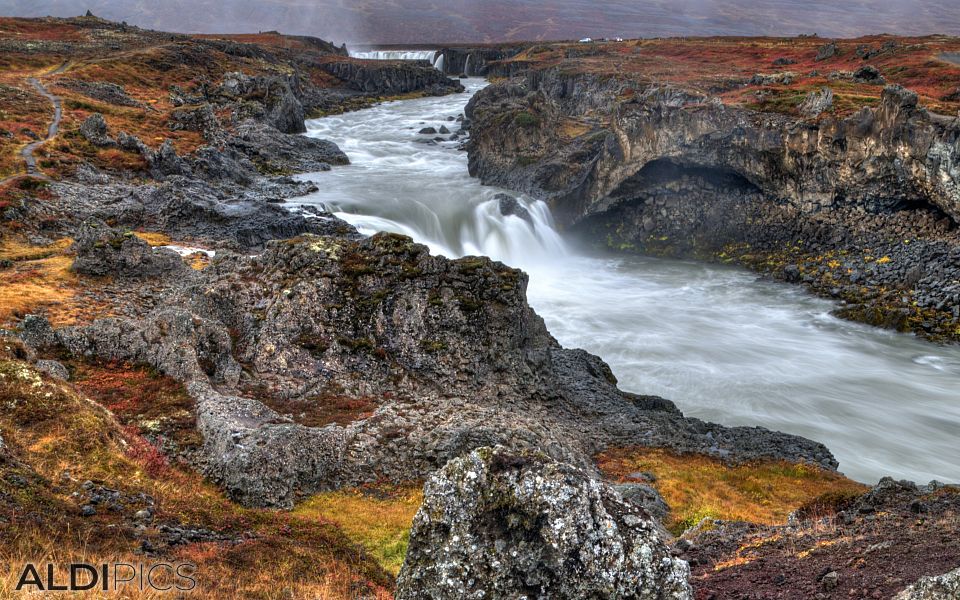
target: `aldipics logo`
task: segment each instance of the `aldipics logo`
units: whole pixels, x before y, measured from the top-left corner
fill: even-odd
[[[165,592],[188,592],[196,589],[196,566],[190,563],[170,563],[160,562],[149,564],[110,563],[99,564],[74,563],[58,566],[51,563],[41,564],[27,563],[22,569],[15,591],[40,592],[102,591],[116,591],[131,590]]]

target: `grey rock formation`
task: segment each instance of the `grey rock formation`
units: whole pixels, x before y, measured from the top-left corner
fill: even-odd
[[[498,201],[498,207],[501,214],[505,216],[517,216],[532,226],[534,225],[532,217],[527,209],[521,205],[517,199],[506,194],[500,193],[493,198]]]
[[[853,74],[853,81],[857,83],[861,83],[873,85],[883,85],[886,81],[878,69],[870,65],[866,65],[858,68]]]
[[[419,599],[542,598],[568,599],[601,598],[680,600],[694,598],[687,580],[690,571],[684,561],[674,558],[659,537],[655,523],[644,512],[624,502],[615,491],[576,468],[532,454],[514,454],[503,448],[482,448],[449,463],[426,483],[423,503],[414,520],[408,552],[398,580],[397,600]]]
[[[894,600],[955,600],[960,597],[960,567],[954,570],[939,576],[925,577],[898,594]]]
[[[107,135],[108,130],[106,122],[102,114],[95,113],[84,120],[80,127],[80,133],[86,140],[95,146],[100,147],[115,147],[118,143]]]
[[[282,133],[291,134],[306,133],[304,108],[300,102],[289,87],[284,89],[281,99],[276,103],[271,112],[268,120],[269,124]]]
[[[467,115],[474,123],[468,148],[470,172],[484,182],[530,193],[553,202],[554,213],[562,225],[573,225],[630,197],[631,186],[647,166],[662,160],[686,167],[707,167],[739,176],[770,199],[788,203],[807,213],[846,205],[874,213],[892,210],[909,197],[925,201],[960,220],[960,147],[955,143],[960,135],[960,122],[918,109],[916,94],[896,85],[884,89],[879,107],[864,109],[850,117],[812,123],[777,114],[761,113],[706,102],[706,98],[652,87],[616,109],[609,129],[562,144],[555,123],[594,111],[608,111],[618,104],[615,99],[624,84],[587,75],[569,76],[551,69],[484,89],[467,106]],[[541,106],[540,127],[509,126],[502,115],[527,109],[531,106]],[[536,156],[535,162],[518,158]]]
[[[417,91],[422,91],[434,95],[441,95],[463,91],[463,86],[457,81],[450,79],[428,64],[422,64],[400,61],[339,61],[324,64],[327,71],[344,81],[349,87],[362,92],[376,92],[383,95],[397,95]]]
[[[42,360],[38,360],[35,365],[37,369],[53,378],[66,381],[70,376],[69,372],[63,364],[55,360],[44,359]]]
[[[73,271],[84,275],[141,278],[155,277],[183,271],[188,268],[177,253],[168,249],[153,249],[144,241],[131,233],[122,233],[102,223],[86,222],[79,228],[74,246],[77,256],[71,267]]]
[[[824,61],[839,55],[839,46],[834,42],[830,42],[819,47],[816,54],[815,59],[816,62]]]
[[[613,486],[624,500],[629,503],[644,509],[650,516],[661,522],[665,520],[669,513],[670,509],[657,490],[649,485],[641,483],[624,483]]]
[[[222,126],[211,105],[207,103],[197,107],[179,108],[171,112],[169,127],[172,131],[193,131],[202,133],[205,138],[209,140],[217,139],[222,133]]]
[[[825,112],[829,111],[833,106],[833,91],[828,87],[824,87],[819,91],[813,91],[809,92],[799,107],[800,113],[804,116],[810,118],[815,118]]]
[[[449,259],[434,256],[404,236],[381,234],[368,239],[310,236],[268,243],[265,253],[253,256],[219,253],[210,267],[184,278],[155,312],[140,319],[109,319],[56,332],[59,343],[75,355],[146,363],[188,384],[198,404],[198,425],[205,439],[203,469],[243,503],[260,506],[290,506],[298,494],[380,479],[397,481],[426,476],[450,460],[481,446],[502,445],[516,451],[533,449],[591,472],[595,469],[591,456],[610,446],[655,445],[740,459],[764,457],[811,461],[833,469],[837,464],[822,444],[757,428],[727,428],[684,417],[667,401],[637,397],[620,391],[608,366],[587,352],[561,349],[525,301],[525,274],[484,258]]]

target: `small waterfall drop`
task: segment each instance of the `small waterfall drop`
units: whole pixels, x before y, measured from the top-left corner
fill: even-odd
[[[406,234],[445,256],[486,255],[529,273],[528,298],[553,335],[566,347],[581,347],[606,359],[625,390],[671,398],[687,415],[732,425],[757,425],[806,436],[825,443],[840,461],[840,469],[856,479],[873,483],[881,474],[916,480],[960,481],[956,434],[960,427],[960,348],[934,346],[913,338],[844,321],[829,315],[835,304],[809,295],[799,288],[758,280],[755,274],[739,269],[686,261],[587,254],[560,239],[545,203],[513,193],[518,206],[500,205],[497,188],[484,186],[467,174],[467,158],[452,138],[469,96],[486,85],[481,78],[465,79],[466,93],[385,103],[365,110],[308,121],[308,135],[335,141],[351,158],[351,165],[302,177],[317,182],[320,191],[292,202],[325,207],[366,233],[390,231]],[[425,127],[453,133],[418,134]]]
[[[472,55],[468,54],[464,67],[464,74],[468,76],[468,77],[471,76],[471,67]]]
[[[442,73],[445,72],[445,60],[444,53],[440,52],[433,66]]]

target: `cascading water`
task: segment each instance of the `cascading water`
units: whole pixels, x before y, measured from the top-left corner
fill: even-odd
[[[960,453],[956,440],[960,425],[960,349],[937,347],[912,338],[832,318],[832,302],[811,297],[795,287],[760,281],[743,270],[690,262],[619,256],[592,256],[568,247],[554,229],[545,204],[513,194],[530,213],[532,224],[516,216],[503,216],[494,195],[503,190],[482,186],[467,174],[466,157],[455,141],[434,142],[435,135],[417,134],[423,127],[458,129],[448,118],[459,115],[470,95],[485,85],[481,79],[466,80],[467,93],[384,104],[367,110],[310,121],[307,134],[335,141],[351,157],[352,165],[305,176],[319,184],[321,191],[300,200],[328,208],[366,233],[384,230],[407,234],[436,252],[453,257],[482,253],[530,273],[529,300],[559,341],[569,347],[582,347],[606,359],[626,390],[669,397],[687,414],[731,425],[759,425],[802,435],[824,442],[837,455],[844,473],[867,482],[885,475],[919,480],[960,481]]]
[[[434,67],[441,72],[445,72],[445,58],[443,53],[439,53],[434,64]]]
[[[464,68],[464,74],[468,76],[468,77],[472,75],[471,69],[472,55],[468,54],[468,55],[465,61]]]
[[[371,51],[357,51],[349,50],[349,55],[355,58],[377,60],[412,60],[427,61],[432,64],[436,63],[438,52],[433,50],[408,50],[386,51],[381,50]]]

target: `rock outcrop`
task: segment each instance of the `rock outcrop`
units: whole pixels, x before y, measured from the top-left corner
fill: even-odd
[[[572,225],[632,197],[627,192],[648,165],[667,160],[681,168],[709,168],[736,175],[772,201],[789,203],[808,213],[832,207],[856,206],[873,213],[892,210],[908,202],[925,202],[960,220],[960,123],[919,109],[916,94],[897,86],[887,86],[877,109],[866,108],[847,119],[811,123],[776,114],[762,113],[707,102],[708,98],[692,96],[667,88],[651,87],[621,105],[613,101],[625,84],[590,76],[568,77],[551,70],[529,73],[526,79],[488,87],[467,107],[473,126],[469,149],[471,173],[490,183],[510,185],[552,200],[563,224]],[[570,144],[560,144],[556,124],[598,108],[613,112],[610,127],[581,137]],[[516,118],[525,110],[531,117]]]
[[[859,496],[825,496],[797,511],[786,525],[766,525],[714,520],[688,531],[672,546],[676,554],[689,562],[695,587],[701,596],[718,598],[775,597],[786,592],[790,598],[878,598],[902,600],[954,600],[960,581],[956,568],[960,541],[960,523],[950,517],[960,509],[960,488],[936,482],[921,486],[884,477],[874,488]]]
[[[574,467],[548,460],[543,455],[511,453],[503,448],[481,448],[447,464],[426,482],[423,505],[415,517],[408,552],[398,580],[397,600],[413,599],[548,598],[564,599],[599,598],[692,600],[687,563],[673,557],[659,536],[655,523],[646,513],[624,502],[612,488]]]
[[[404,61],[354,60],[331,62],[324,65],[328,72],[344,81],[353,89],[363,92],[375,92],[382,95],[399,95],[417,91],[423,91],[429,94],[440,95],[463,91],[463,86],[458,82],[448,78],[442,73],[428,65]]]
[[[960,597],[960,567],[950,572],[937,576],[925,577],[896,596],[894,600],[953,600]]]
[[[188,269],[177,253],[171,250],[162,248],[153,249],[144,241],[131,233],[122,233],[102,223],[86,222],[79,228],[74,246],[77,256],[72,265],[72,270],[83,275],[102,276],[112,276],[124,278],[145,278],[161,276],[183,271]]]
[[[960,251],[955,225],[960,217],[960,120],[920,109],[915,93],[895,85],[884,88],[878,105],[839,119],[828,115],[833,95],[827,88],[810,94],[799,108],[809,119],[730,106],[708,96],[668,86],[629,87],[636,83],[595,74],[573,74],[546,67],[483,89],[466,107],[472,126],[468,147],[470,172],[486,183],[524,192],[548,202],[559,225],[580,234],[590,242],[626,251],[732,260],[731,252],[749,266],[780,265],[771,273],[780,279],[783,266],[794,268],[827,254],[871,257],[864,261],[794,277],[824,295],[844,299],[853,306],[842,314],[863,321],[917,332],[935,339],[954,339],[959,315],[951,311],[954,264],[943,255]]]
[[[400,235],[382,234],[360,240],[339,234],[270,242],[263,254],[252,256],[219,253],[210,266],[174,287],[153,312],[136,319],[106,319],[87,326],[57,330],[56,341],[74,355],[147,364],[188,384],[197,402],[197,421],[204,438],[203,469],[243,503],[260,506],[290,506],[298,494],[377,480],[401,481],[426,476],[449,461],[482,446],[501,445],[514,452],[533,450],[593,473],[593,455],[610,446],[655,445],[743,460],[763,457],[815,463],[833,469],[837,464],[826,448],[810,440],[757,428],[725,427],[684,417],[670,402],[620,392],[607,364],[583,351],[561,349],[526,302],[526,274],[484,258],[445,259]]]

